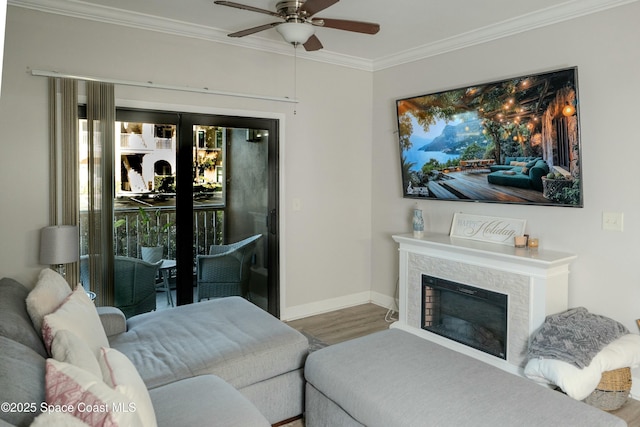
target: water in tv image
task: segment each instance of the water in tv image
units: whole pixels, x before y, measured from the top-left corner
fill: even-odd
[[[582,207],[577,80],[576,67],[542,74],[531,75],[409,98],[396,101],[403,187],[403,197],[429,199],[534,204]]]

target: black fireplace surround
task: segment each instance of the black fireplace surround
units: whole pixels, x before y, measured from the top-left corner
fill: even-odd
[[[429,331],[489,354],[506,360],[507,338],[507,312],[508,299],[507,295],[422,274],[422,329]]]

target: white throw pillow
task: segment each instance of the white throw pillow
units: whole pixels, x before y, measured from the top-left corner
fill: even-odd
[[[61,330],[69,330],[88,345],[97,360],[101,347],[109,347],[109,343],[95,306],[90,300],[82,286],[79,285],[74,292],[70,294],[60,307],[54,312],[45,316],[42,329],[45,346],[50,353],[51,351],[51,344],[56,333]]]
[[[142,427],[142,423],[129,398],[112,389],[100,379],[80,368],[54,359],[47,359],[45,376],[46,388],[46,405],[52,411],[67,412],[91,426],[103,426]]]
[[[104,382],[118,392],[129,398],[131,402],[135,403],[136,410],[145,427],[156,427],[157,423],[155,413],[149,393],[143,381],[133,363],[123,354],[116,349],[108,348],[102,348],[99,357],[99,362],[103,377]]]
[[[62,303],[67,296],[71,293],[71,289],[65,279],[59,274],[47,267],[40,272],[36,285],[29,293],[26,299],[26,305],[27,311],[30,316],[35,329],[39,332],[42,330],[42,321],[45,316],[55,311]]]
[[[102,378],[102,372],[97,359],[87,344],[71,331],[67,330],[59,330],[55,335],[52,341],[51,350],[51,356],[55,359],[81,368],[89,372],[99,378]]]

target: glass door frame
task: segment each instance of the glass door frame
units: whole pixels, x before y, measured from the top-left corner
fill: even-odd
[[[193,230],[193,181],[191,177],[193,165],[193,129],[195,125],[245,129],[261,129],[268,131],[268,200],[267,225],[268,231],[266,264],[268,272],[267,280],[268,304],[268,312],[279,318],[280,313],[279,264],[279,121],[274,119],[191,113],[180,113],[180,122],[178,129],[176,179],[178,189],[176,197],[177,225],[179,230]],[[193,238],[192,231],[189,236],[179,235],[176,242],[177,250],[177,262],[176,297],[178,305],[193,303]],[[190,266],[182,269],[181,266]]]

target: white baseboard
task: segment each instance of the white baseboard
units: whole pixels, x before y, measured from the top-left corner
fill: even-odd
[[[377,292],[371,291],[370,302],[379,306],[386,308],[391,309],[396,312],[398,311],[398,304],[395,298]]]
[[[311,316],[362,304],[371,303],[387,308],[392,307],[396,308],[395,303],[393,298],[376,292],[368,291],[363,292],[301,305],[288,307],[281,310],[281,320],[285,321],[289,321]]]

